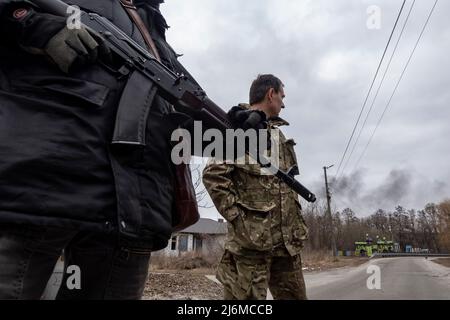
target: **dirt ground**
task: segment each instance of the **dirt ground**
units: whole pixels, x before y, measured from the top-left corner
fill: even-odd
[[[223,289],[221,285],[207,278],[208,275],[213,276],[216,271],[212,268],[197,268],[189,270],[151,270],[147,284],[144,293],[143,299],[150,300],[221,300],[223,296]],[[303,268],[304,273],[321,271],[348,266],[357,266],[368,261],[367,258],[345,257],[340,257],[335,260],[335,258],[313,259],[310,262],[306,256]]]
[[[437,258],[439,259],[434,259],[433,262],[440,264],[446,267],[449,267],[450,269],[450,258]]]
[[[168,271],[151,271],[144,293],[143,299],[150,300],[221,300],[223,296],[223,289],[221,285],[207,278],[206,275],[213,275],[215,270],[204,270],[200,272],[195,270],[179,271],[180,270]]]

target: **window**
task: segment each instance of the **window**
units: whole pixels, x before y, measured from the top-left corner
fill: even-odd
[[[187,251],[188,247],[188,235],[180,235],[178,238],[178,250],[181,252],[183,252]]]
[[[176,247],[177,239],[175,236],[171,238],[171,250],[174,251],[176,250]]]
[[[197,251],[201,251],[202,247],[202,239],[199,235],[195,235],[194,238],[194,249]]]

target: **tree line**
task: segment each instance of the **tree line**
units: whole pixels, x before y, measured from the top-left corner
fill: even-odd
[[[401,251],[405,251],[405,246],[410,245],[414,248],[428,249],[433,253],[450,253],[450,198],[438,204],[429,203],[422,210],[408,209],[398,205],[393,211],[378,210],[369,216],[358,218],[356,213],[350,207],[332,214],[333,228],[336,241],[337,250],[354,251],[356,241],[365,241],[367,233],[375,242],[378,235],[380,239],[392,240],[400,245]],[[309,240],[305,247],[310,250],[326,250],[331,248],[330,226],[326,213],[326,206],[319,204],[313,204],[305,207],[302,212],[309,230]]]

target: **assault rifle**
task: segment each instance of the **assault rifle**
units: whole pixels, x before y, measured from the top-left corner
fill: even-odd
[[[174,72],[161,63],[148,51],[108,20],[98,14],[81,11],[80,21],[88,29],[92,30],[101,35],[116,60],[121,62],[121,66],[118,70],[123,77],[127,77],[127,84],[123,92],[117,113],[112,143],[116,144],[137,145],[145,146],[145,136],[146,122],[153,99],[157,94],[174,106],[176,110],[207,122],[209,127],[221,130],[234,129],[226,112],[213,102],[199,86],[185,75]],[[293,167],[287,173],[276,168],[273,173],[297,193],[309,202],[314,202],[317,197],[294,178],[298,173],[298,168]],[[45,12],[64,17],[69,13],[69,5],[59,0],[30,0]],[[254,157],[261,159],[262,156]]]

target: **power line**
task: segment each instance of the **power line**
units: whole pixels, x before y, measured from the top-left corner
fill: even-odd
[[[367,150],[369,146],[387,111],[390,106],[392,100],[403,78],[415,52],[422,37],[430,20],[432,15],[439,0],[436,0],[424,25],[417,41],[407,62],[398,81],[390,98],[371,136],[363,152],[356,163],[355,168],[356,169]]]
[[[358,143],[362,133],[364,129],[370,114],[378,97],[381,88],[382,88],[383,84],[392,62],[405,29],[408,23],[410,16],[415,4],[416,0],[414,0],[411,6],[398,39],[387,66],[372,102],[370,108],[360,129],[356,140],[351,151],[349,156],[348,156],[346,161],[342,170],[342,176],[345,172],[345,170],[353,154]]]
[[[397,25],[404,8],[406,1],[407,0],[404,0],[399,12],[399,13],[390,36],[379,64],[375,75],[363,105],[360,113],[359,114],[358,118],[354,127],[351,135],[339,164],[336,174],[337,177],[339,173],[346,154],[349,148],[351,142],[355,133],[355,132],[365,108],[369,97],[377,77],[383,61],[389,46]]]

